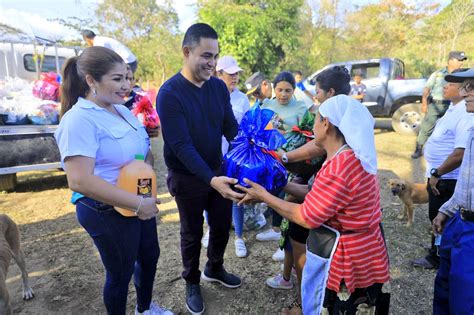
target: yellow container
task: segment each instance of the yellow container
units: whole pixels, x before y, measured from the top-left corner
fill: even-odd
[[[156,197],[157,190],[156,179],[156,175],[153,169],[149,164],[145,163],[143,155],[135,155],[135,159],[121,169],[117,182],[117,187],[124,190],[145,198]],[[127,217],[138,216],[135,212],[131,210],[115,206],[114,208],[122,215]]]

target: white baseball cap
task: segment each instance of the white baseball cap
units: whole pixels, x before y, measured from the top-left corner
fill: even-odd
[[[220,58],[219,58],[218,62],[216,66],[216,71],[220,71],[222,70],[230,74],[234,74],[238,72],[243,71],[238,65],[236,60],[231,56],[224,56]]]

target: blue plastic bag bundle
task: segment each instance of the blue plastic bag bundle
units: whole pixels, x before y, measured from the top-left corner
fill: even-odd
[[[260,109],[259,106],[253,106],[244,116],[239,128],[238,136],[231,142],[232,148],[224,157],[224,171],[226,176],[238,179],[240,185],[247,187],[249,186],[243,182],[244,177],[261,185],[268,191],[274,194],[278,193],[287,184],[287,172],[283,165],[274,157],[268,152],[275,150],[283,145],[286,141],[284,137],[273,127],[273,120],[276,115],[272,110],[266,109]]]

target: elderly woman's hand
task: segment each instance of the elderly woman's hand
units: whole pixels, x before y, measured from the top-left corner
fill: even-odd
[[[245,197],[238,203],[239,205],[251,203],[263,202],[265,197],[265,196],[269,194],[265,189],[265,188],[258,184],[248,179],[244,179],[244,182],[250,186],[248,188],[240,185],[236,185],[235,187],[240,190],[246,193]]]

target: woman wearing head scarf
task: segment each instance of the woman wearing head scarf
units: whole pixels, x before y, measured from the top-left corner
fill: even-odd
[[[327,160],[316,176],[312,189],[306,196],[303,204],[290,203],[274,197],[257,184],[249,181],[250,188],[237,187],[248,194],[241,202],[253,200],[263,201],[289,220],[310,229],[316,229],[324,224],[337,231],[340,236],[329,261],[328,272],[323,283],[327,289],[321,293],[320,287],[315,287],[313,292],[303,292],[303,314],[318,313],[323,302],[330,314],[355,314],[359,303],[375,305],[383,284],[389,280],[389,271],[388,256],[380,227],[381,217],[379,188],[376,174],[377,170],[376,155],[373,132],[374,119],[362,104],[345,95],[338,95],[327,100],[320,106],[313,129],[316,141],[327,153]],[[312,264],[317,262],[307,259],[303,280],[308,275],[305,270],[316,270]]]
[[[293,259],[291,263],[295,268],[298,288],[297,293],[297,300],[294,302],[285,310],[287,314],[297,314],[301,313],[301,305],[302,301],[301,294],[302,278],[303,270],[306,260],[306,244],[309,233],[309,230],[291,221],[288,228],[288,237],[290,242]],[[316,98],[320,104],[331,97],[342,94],[348,95],[350,88],[350,76],[346,68],[335,66],[321,72],[316,79]],[[287,152],[281,151],[280,156],[286,168],[291,164],[287,164],[289,157],[293,161],[297,160],[303,156],[311,155],[311,158],[304,158],[300,160],[310,160],[315,157],[318,160],[325,160],[325,151],[314,143],[315,139],[298,148]],[[293,198],[293,202],[302,203],[306,194],[311,190],[312,180],[303,175],[294,179],[284,188],[289,197]],[[310,112],[317,113],[318,107],[313,105],[310,109]],[[318,171],[320,167],[313,168],[313,175]],[[282,273],[281,277],[286,276]]]

